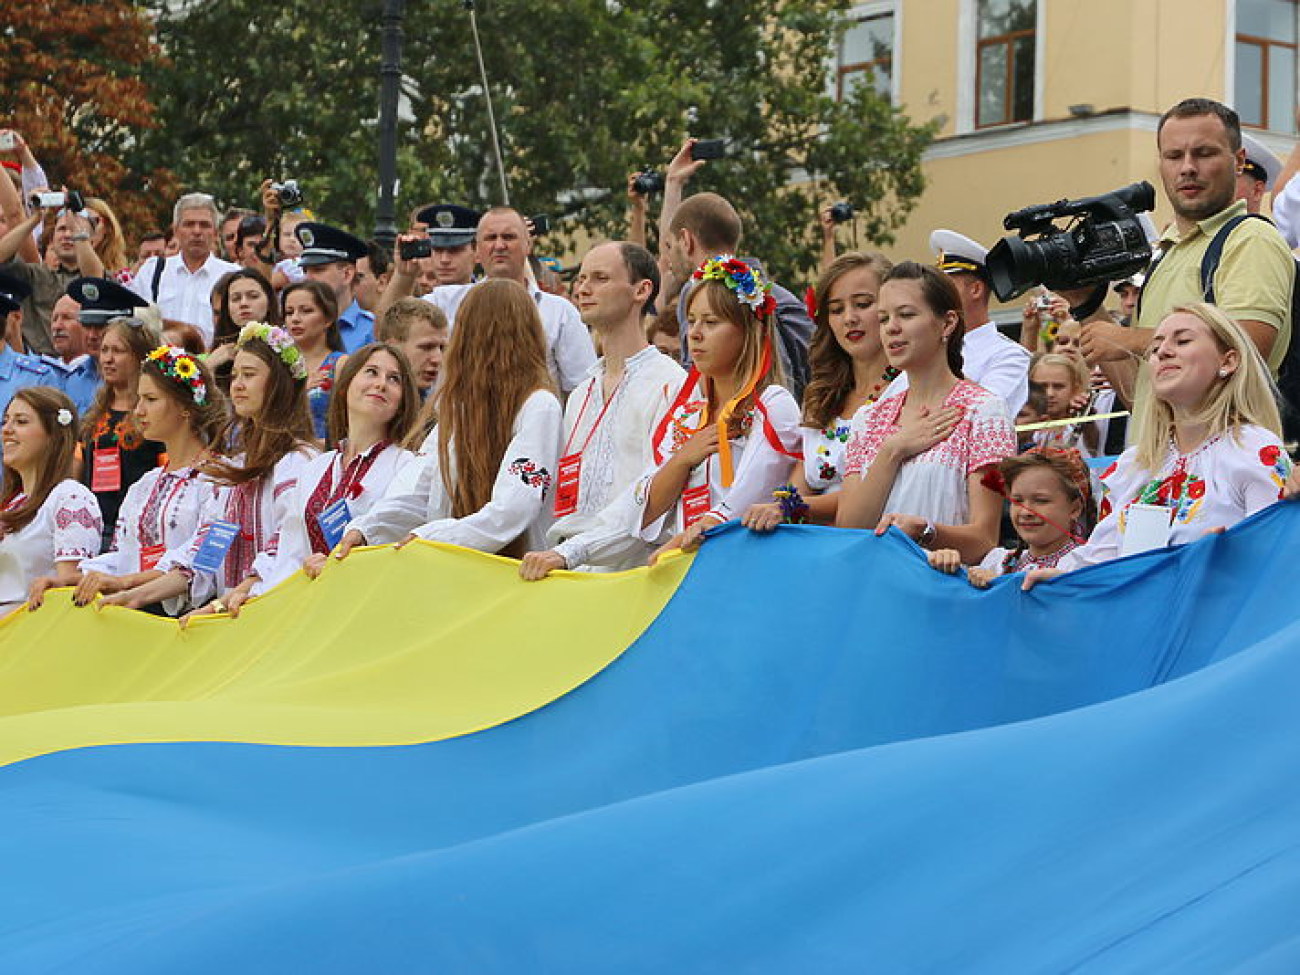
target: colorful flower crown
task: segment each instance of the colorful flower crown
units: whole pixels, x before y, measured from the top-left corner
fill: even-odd
[[[733,255],[724,254],[705,260],[694,273],[693,278],[698,281],[719,281],[735,293],[739,301],[748,306],[760,317],[768,317],[775,309],[776,303],[771,293],[773,285],[763,277],[761,272]]]
[[[195,403],[199,405],[207,404],[208,392],[197,362],[190,354],[180,348],[168,346],[161,346],[156,348],[147,355],[145,361],[154,363],[164,375],[188,388]]]
[[[238,348],[253,339],[261,340],[274,351],[295,379],[302,380],[307,379],[307,367],[300,351],[290,335],[284,329],[261,322],[248,322],[240,331],[236,344]]]

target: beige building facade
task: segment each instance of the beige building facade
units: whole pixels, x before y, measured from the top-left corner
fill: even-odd
[[[893,258],[927,259],[930,230],[946,226],[991,246],[1003,233],[1004,214],[1031,204],[1095,195],[1145,178],[1157,187],[1156,224],[1161,225],[1171,217],[1158,185],[1155,129],[1161,113],[1184,97],[1207,96],[1237,107],[1247,129],[1285,160],[1294,145],[1297,78],[1296,45],[1300,11],[1295,0],[880,0],[855,6],[837,57],[837,89],[860,83],[873,83],[916,120],[940,119],[943,127],[925,157],[926,191],[888,251]]]

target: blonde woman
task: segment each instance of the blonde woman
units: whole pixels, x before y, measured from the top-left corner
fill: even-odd
[[[1102,475],[1103,495],[1100,519],[1087,544],[1066,555],[1057,569],[1034,570],[1026,578],[1025,589],[1067,570],[1116,558],[1124,551],[1125,537],[1140,514],[1144,535],[1156,534],[1157,544],[1176,545],[1194,541],[1208,531],[1232,525],[1280,499],[1292,467],[1281,440],[1280,419],[1268,371],[1255,346],[1238,325],[1212,305],[1197,303],[1175,308],[1154,330],[1145,366],[1150,372],[1153,394],[1137,408],[1137,441]],[[1167,511],[1167,518],[1151,513],[1160,507]]]

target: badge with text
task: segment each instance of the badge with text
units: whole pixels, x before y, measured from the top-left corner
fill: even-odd
[[[91,491],[97,493],[107,493],[122,490],[122,469],[120,448],[114,446],[107,448],[94,448],[92,456]]]
[[[706,483],[684,491],[681,499],[683,514],[684,528],[690,528],[711,509],[710,486]]]
[[[230,548],[240,532],[240,526],[234,522],[218,521],[210,525],[194,559],[193,566],[194,570],[209,573],[216,573],[223,562]]]
[[[347,525],[352,519],[351,513],[346,500],[340,499],[322,510],[317,517],[318,523],[329,549],[333,550],[341,541]]]
[[[581,453],[573,453],[561,458],[558,462],[554,514],[558,518],[571,514],[577,509],[581,463]]]
[[[140,567],[140,571],[149,571],[155,568],[158,563],[167,550],[166,545],[162,544],[158,544],[141,548],[139,556]]]

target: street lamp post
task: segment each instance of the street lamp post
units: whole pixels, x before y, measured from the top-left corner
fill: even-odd
[[[380,180],[374,236],[385,247],[393,249],[397,234],[395,202],[397,178],[396,156],[398,111],[401,77],[401,47],[403,35],[402,26],[405,0],[384,0],[381,21],[381,82],[378,131],[379,139],[379,174]]]

